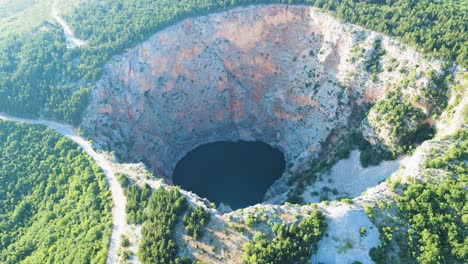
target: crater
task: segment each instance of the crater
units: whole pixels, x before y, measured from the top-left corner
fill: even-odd
[[[294,184],[294,175],[303,175],[331,151],[330,144],[338,142],[349,131],[359,131],[372,142],[378,142],[391,128],[381,127],[376,132],[367,124],[366,118],[358,115],[366,112],[368,105],[378,101],[399,84],[409,70],[414,70],[418,79],[426,76],[423,72],[440,66],[423,60],[419,54],[380,34],[351,25],[341,23],[332,17],[307,6],[268,5],[232,9],[226,12],[188,19],[157,33],[146,41],[111,59],[92,93],[92,99],[83,119],[82,127],[98,146],[112,151],[124,162],[143,162],[158,176],[172,184],[176,164],[190,151],[205,144],[222,141],[259,141],[283,152],[287,169],[265,194],[265,201],[281,203],[289,189],[288,184]],[[382,69],[393,69],[374,73],[366,72],[366,59],[371,58],[377,39],[385,51],[379,62]],[[416,79],[412,93],[427,82]],[[197,178],[187,175],[180,179]]]
[[[202,197],[204,197],[218,205],[221,203],[228,206],[234,210],[261,203],[267,190],[274,182],[280,178],[284,171],[285,167],[284,155],[281,151],[277,150],[262,142],[230,142],[226,141],[206,144],[198,147],[191,151],[178,162],[172,175],[173,182],[186,190],[191,191]]]

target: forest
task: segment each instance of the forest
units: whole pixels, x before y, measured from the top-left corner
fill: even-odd
[[[33,34],[22,34],[1,43],[0,48],[0,111],[22,116],[35,117],[42,115],[52,119],[62,120],[76,125],[80,123],[82,113],[89,101],[89,94],[96,80],[100,77],[104,65],[111,57],[144,40],[156,32],[187,17],[198,16],[238,6],[254,4],[270,4],[275,3],[312,5],[330,12],[345,22],[353,23],[395,37],[403,42],[418,49],[428,56],[439,58],[455,62],[466,67],[468,55],[466,15],[467,7],[461,0],[438,1],[430,0],[415,1],[397,0],[382,1],[378,0],[359,1],[347,0],[240,0],[222,1],[200,0],[182,0],[178,1],[166,0],[157,1],[149,0],[127,0],[115,1],[105,0],[79,5],[72,13],[65,17],[79,37],[88,41],[87,45],[80,49],[66,50],[64,37],[58,25],[47,23],[41,27],[32,29]],[[368,64],[370,71],[378,70],[378,65]]]
[[[105,63],[113,56],[145,40],[154,33],[187,17],[198,16],[242,5],[276,3],[313,5],[331,13],[343,21],[356,24],[394,37],[431,57],[443,59],[468,67],[468,48],[466,15],[468,7],[464,1],[456,0],[437,1],[433,0],[410,1],[404,0],[249,0],[214,1],[210,0],[122,0],[118,1],[102,0],[79,6],[74,12],[65,17],[79,37],[88,41],[87,45],[80,49],[67,50],[62,30],[58,25],[47,23],[24,34],[19,34],[0,43],[0,111],[20,116],[37,117],[42,116],[78,125],[94,85],[101,75]],[[111,228],[111,201],[107,184],[101,170],[76,144],[45,128],[0,121],[0,263],[34,262],[47,263],[105,263]],[[436,183],[418,182],[413,185],[403,185],[395,210],[407,224],[401,228],[406,231],[399,247],[406,250],[402,254],[421,263],[463,263],[468,257],[466,233],[467,218],[466,131],[456,134],[458,144],[435,156],[426,166],[435,170],[442,169],[448,172],[449,177]],[[142,263],[190,263],[188,259],[178,256],[179,249],[172,235],[176,223],[182,219],[188,233],[197,238],[202,236],[201,227],[209,221],[208,215],[197,208],[183,217],[188,207],[186,200],[177,189],[151,191],[148,185],[142,188],[130,184],[126,189],[128,222],[143,224],[142,239],[138,254]],[[326,226],[323,216],[316,210],[312,215],[296,223],[273,226],[273,237],[260,233],[244,246],[244,263],[305,262],[313,251]],[[409,132],[403,129],[403,117],[410,115],[422,120],[421,113],[408,104],[396,105],[401,96],[395,92],[373,108],[398,125],[393,135],[401,146],[395,153],[404,153],[410,150],[414,140],[423,140],[434,133],[423,126]],[[428,115],[441,113],[436,107],[445,107],[447,78],[434,76],[435,84],[439,89],[426,89],[423,93],[435,107],[430,106]],[[388,263],[385,245],[370,252],[377,263]],[[381,228],[382,241],[390,241],[394,230],[390,227]],[[368,61],[365,68],[373,74],[381,69],[378,64]],[[376,158],[367,151],[366,164],[374,164]],[[383,53],[375,53],[376,58]]]
[[[442,170],[448,175],[440,179],[432,179],[430,175],[424,175],[423,180],[415,180],[409,184],[400,184],[396,187],[403,189],[396,199],[396,210],[401,221],[389,226],[385,226],[380,228],[382,242],[380,246],[371,250],[370,255],[376,263],[392,263],[391,256],[395,255],[390,242],[395,238],[400,250],[399,256],[401,261],[423,263],[464,263],[468,257],[468,238],[466,234],[468,219],[466,213],[468,206],[468,195],[466,188],[468,181],[467,173],[468,169],[466,162],[468,158],[468,131],[460,130],[448,139],[453,143],[445,145],[442,149],[435,149],[425,164],[427,174],[434,170]]]
[[[172,188],[168,190],[161,187],[152,193],[148,203],[148,207],[145,210],[145,220],[142,229],[142,237],[139,248],[138,253],[139,260],[143,263],[162,264],[169,264],[174,263],[179,264],[192,262],[187,258],[178,256],[179,247],[176,243],[173,237],[173,230],[179,219],[186,209],[188,205],[184,196],[182,196],[177,188]]]
[[[144,210],[148,205],[148,201],[151,195],[152,191],[151,187],[149,187],[146,183],[143,187],[139,187],[136,183],[131,182],[129,185],[122,185],[125,189],[125,195],[127,198],[126,210],[127,216],[127,222],[130,224],[142,224],[146,218]],[[122,178],[127,179],[123,174]]]
[[[468,170],[466,162],[468,158],[468,130],[459,130],[452,138],[453,142],[443,153],[435,152],[433,158],[426,162],[426,166],[431,169],[444,169],[449,176],[437,184],[419,183],[404,186],[404,193],[396,202],[403,219],[407,220],[411,227],[407,231],[410,253],[420,263],[463,263],[468,257],[468,238],[466,232],[468,221],[466,214],[468,207],[468,195],[466,188],[468,181]]]
[[[125,190],[127,201],[126,209],[127,215],[127,220],[129,224],[142,224],[142,238],[138,252],[138,256],[142,263],[189,263],[193,262],[189,258],[177,256],[179,251],[179,247],[175,241],[173,231],[177,223],[181,220],[185,228],[185,232],[197,240],[203,236],[203,227],[207,225],[210,219],[211,214],[198,205],[194,210],[189,206],[185,198],[177,188],[166,189],[162,187],[154,190],[146,184],[141,187],[123,175],[119,175],[120,181]]]
[[[76,144],[52,131],[41,126],[0,121],[0,201],[0,263],[9,263],[14,264],[22,262],[35,263],[105,263],[111,231],[111,200],[106,180],[102,171]]]
[[[62,30],[58,25],[46,24],[47,30],[40,31],[32,36],[24,35],[6,40],[4,45],[0,45],[0,111],[20,116],[31,117],[36,117],[40,114],[56,119],[66,121],[73,124],[79,124],[81,117],[81,113],[88,104],[88,94],[89,90],[86,85],[78,87],[76,83],[79,79],[73,64],[73,58],[78,51],[71,51],[66,49],[65,40]]]

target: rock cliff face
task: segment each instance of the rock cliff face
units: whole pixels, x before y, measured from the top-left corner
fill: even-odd
[[[105,68],[105,72],[93,93],[93,99],[85,115],[82,126],[93,136],[96,143],[115,152],[128,161],[145,161],[159,174],[169,179],[176,164],[187,152],[199,145],[220,140],[258,140],[274,146],[283,151],[292,171],[300,170],[309,161],[317,157],[323,143],[332,132],[360,125],[350,121],[352,109],[378,100],[403,77],[402,71],[393,70],[375,74],[374,78],[363,70],[365,58],[373,53],[372,45],[376,39],[381,39],[386,53],[381,59],[382,69],[391,66],[413,68],[421,60],[418,54],[379,34],[350,25],[343,25],[328,15],[306,6],[293,6],[274,5],[240,8],[209,16],[185,20],[154,35],[147,41],[112,59]],[[423,63],[417,67],[419,72],[435,66],[430,63]]]

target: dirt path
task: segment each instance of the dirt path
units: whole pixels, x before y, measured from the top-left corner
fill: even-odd
[[[5,120],[26,123],[43,125],[53,129],[62,135],[76,142],[87,154],[91,156],[94,160],[102,169],[105,174],[106,179],[109,185],[113,202],[112,214],[113,224],[112,234],[110,242],[107,260],[107,263],[117,263],[118,251],[121,242],[121,236],[126,227],[126,213],[125,215],[126,198],[115,174],[111,163],[106,159],[104,154],[98,153],[94,151],[90,142],[76,134],[76,133],[72,127],[64,124],[45,120],[37,120],[18,118],[6,115],[7,114],[0,113],[0,120]]]
[[[71,29],[68,25],[59,15],[57,7],[57,0],[54,0],[52,7],[51,14],[52,16],[61,26],[62,27],[66,37],[67,47],[68,48],[72,48],[79,47],[87,43],[83,40],[76,38],[73,33]]]

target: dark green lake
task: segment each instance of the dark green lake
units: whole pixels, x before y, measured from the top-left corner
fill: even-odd
[[[177,164],[172,177],[174,184],[182,187],[183,189],[191,191],[219,205],[221,202],[230,206],[234,209],[242,208],[262,202],[267,189],[273,184],[273,182],[280,178],[285,168],[285,163],[284,154],[280,151],[262,142],[241,142],[216,142],[200,146],[191,151],[182,159]]]

